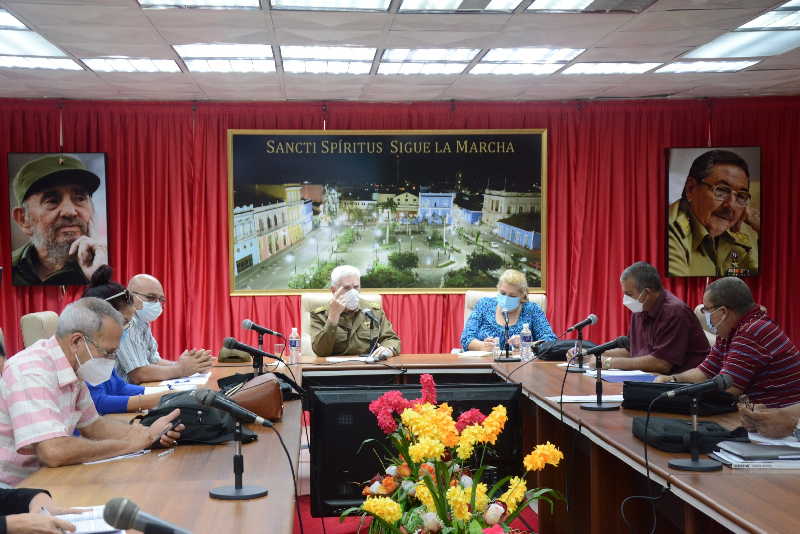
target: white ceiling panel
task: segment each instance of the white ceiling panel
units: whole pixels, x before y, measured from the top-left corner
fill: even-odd
[[[136,0],[0,0],[0,4],[73,58],[112,56],[159,59],[176,58],[172,45],[199,42],[265,43],[274,47],[289,45],[357,45],[383,48],[477,48],[483,56],[489,49],[540,46],[586,49],[575,62],[669,62],[784,2],[761,0],[659,0],[641,14],[601,13],[567,14],[519,13],[399,14],[395,12],[378,13],[292,11],[270,10],[141,9]],[[576,76],[479,76],[466,74],[448,76],[320,75],[297,75],[284,73],[279,60],[277,74],[202,74],[185,72],[170,74],[67,72],[18,69],[0,70],[0,97],[22,96],[35,97],[160,99],[273,100],[334,99],[384,101],[417,99],[524,100],[631,98],[665,94],[680,98],[753,94],[800,94],[800,49],[764,59],[751,71],[723,74]]]

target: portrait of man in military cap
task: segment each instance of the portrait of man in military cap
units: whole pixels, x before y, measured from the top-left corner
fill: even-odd
[[[108,263],[105,180],[105,153],[68,154],[49,154],[11,153],[9,157],[11,235],[12,251],[12,280],[15,285],[85,285],[99,266]]]
[[[760,147],[706,148],[674,148],[669,150],[668,160],[667,257],[667,272],[669,276],[703,276],[707,277],[750,276],[758,274],[759,241],[761,225],[760,220]]]

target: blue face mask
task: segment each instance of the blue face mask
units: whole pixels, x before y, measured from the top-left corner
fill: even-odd
[[[509,312],[512,311],[518,307],[520,302],[521,297],[512,297],[507,295],[503,295],[498,293],[497,297],[497,301],[502,310]]]

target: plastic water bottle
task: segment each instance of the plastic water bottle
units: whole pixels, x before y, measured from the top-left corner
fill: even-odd
[[[532,334],[528,323],[523,323],[523,327],[520,333],[520,357],[522,361],[529,361],[533,359],[532,344]]]
[[[300,359],[301,351],[301,341],[296,327],[293,327],[290,335],[288,339],[289,351],[289,363],[294,364],[299,363]]]

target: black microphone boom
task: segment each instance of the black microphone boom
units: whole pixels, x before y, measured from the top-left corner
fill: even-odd
[[[621,336],[613,340],[600,345],[594,347],[588,350],[583,354],[586,356],[591,355],[600,354],[608,350],[619,348],[627,348],[629,345],[627,336]]]
[[[191,534],[191,532],[176,526],[156,517],[141,511],[138,505],[129,499],[117,497],[110,500],[104,505],[103,517],[104,521],[116,529],[123,530],[131,529],[143,532],[146,534]]]
[[[233,401],[209,389],[199,389],[190,393],[197,398],[200,403],[206,406],[213,407],[228,413],[243,423],[255,423],[267,427],[273,427],[272,423],[268,420],[261,417],[251,411],[244,408]]]
[[[284,338],[285,336],[279,332],[272,330],[255,323],[249,319],[244,319],[241,324],[242,328],[246,329],[253,330],[260,334],[271,335],[280,337]]]
[[[268,358],[283,362],[281,358],[277,356],[246,344],[242,343],[231,337],[226,337],[222,343],[225,348],[242,351],[254,356],[259,356],[263,358]]]
[[[372,325],[377,324],[380,322],[377,317],[374,313],[372,309],[366,308],[365,307],[362,311],[370,320]]]
[[[695,396],[706,391],[722,391],[727,389],[732,386],[733,381],[730,375],[726,374],[719,374],[707,381],[678,388],[668,391],[664,394],[667,398],[671,398],[682,395],[690,395]]]
[[[596,324],[598,320],[598,316],[594,314],[590,314],[587,318],[575,324],[568,328],[566,332],[571,332],[576,330],[580,330],[586,326]]]

